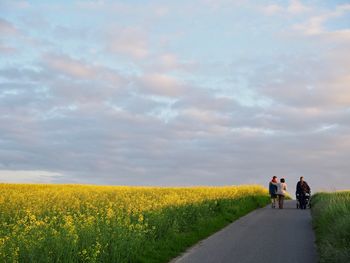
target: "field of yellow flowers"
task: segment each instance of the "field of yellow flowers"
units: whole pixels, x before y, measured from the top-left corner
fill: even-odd
[[[0,184],[0,262],[165,262],[188,246],[238,217],[260,206],[267,204],[268,200],[267,190],[260,186],[200,187],[176,188],[142,187],[68,185],[38,185]]]

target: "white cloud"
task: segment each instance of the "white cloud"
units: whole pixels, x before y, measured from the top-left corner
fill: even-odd
[[[159,59],[160,61],[161,66],[166,68],[167,69],[177,68],[179,66],[179,62],[177,56],[175,54],[167,53],[166,54],[162,54]]]
[[[12,54],[16,53],[18,50],[16,48],[6,45],[2,43],[0,43],[0,53],[5,54],[11,55]]]
[[[135,27],[129,27],[125,28],[119,28],[109,31],[110,39],[108,45],[108,50],[113,52],[130,56],[136,59],[143,59],[147,57],[150,53],[148,45],[148,38],[146,33],[142,29]]]
[[[148,71],[153,72],[157,72],[160,74],[167,74],[170,72],[174,72],[188,75],[192,74],[195,69],[197,64],[195,61],[191,60],[187,60],[180,58],[177,54],[169,52],[164,52],[166,53],[159,53],[159,54],[152,57],[147,61],[149,61],[145,67]]]
[[[306,35],[310,35],[311,36],[316,35],[320,35],[324,34],[328,36],[330,36],[327,34],[331,32],[334,33],[347,34],[349,30],[329,30],[325,25],[327,22],[332,20],[333,19],[344,16],[345,15],[350,11],[350,5],[348,4],[346,5],[339,5],[334,9],[336,10],[331,10],[321,11],[321,14],[315,15],[310,17],[306,22],[294,25],[293,28],[297,30]]]
[[[19,33],[18,29],[11,23],[8,21],[1,18],[0,19],[0,33],[2,36],[3,37],[5,35],[14,35],[18,33]]]
[[[42,45],[17,45],[24,51],[14,57],[6,56],[0,63],[0,169],[7,173],[0,180],[7,180],[19,169],[16,181],[25,180],[33,182],[72,182],[105,184],[168,185],[264,183],[274,174],[286,176],[291,183],[303,174],[314,187],[328,187],[329,182],[321,178],[331,178],[335,186],[348,185],[350,119],[348,29],[327,30],[328,23],[348,13],[346,5],[330,10],[323,7],[309,6],[310,2],[292,1],[259,8],[250,1],[238,1],[222,0],[203,3],[167,3],[167,7],[143,2],[116,4],[103,1],[91,3],[79,3],[72,8],[60,3],[57,8],[74,17],[81,4],[91,20],[73,19],[64,24],[44,11],[55,9],[50,5],[43,5],[42,19],[27,24],[31,15],[11,9],[16,16],[7,15],[13,23],[3,23],[2,28],[12,40],[14,28]],[[275,31],[289,29],[292,23],[299,23],[300,28],[287,35]],[[225,33],[233,22],[238,30],[234,36]],[[47,20],[47,26],[41,28],[33,26]],[[4,52],[12,42],[2,44]],[[259,16],[258,10],[272,17]],[[225,43],[229,48],[219,49]],[[33,10],[37,7],[35,3],[31,3]],[[194,21],[202,22],[192,27]],[[215,40],[211,33],[215,28]],[[208,10],[208,5],[217,8]]]
[[[156,6],[154,9],[155,16],[156,14],[159,17],[163,17],[169,14],[170,11],[168,7],[166,6]]]
[[[310,7],[307,6],[302,3],[301,1],[297,0],[291,0],[290,3],[287,8],[287,12],[293,14],[300,14],[305,12],[310,11]]]
[[[72,77],[85,78],[89,79],[94,77],[95,75],[96,77],[96,72],[90,67],[81,61],[73,59],[67,56],[49,54],[44,57],[44,61],[48,67],[61,73]]]
[[[1,4],[4,9],[5,10],[9,9],[11,10],[22,9],[26,9],[31,6],[29,2],[24,0],[25,1],[17,0],[19,1],[3,0],[1,3]]]
[[[140,85],[139,90],[142,92],[150,93],[152,94],[171,97],[174,97],[183,95],[186,89],[184,83],[178,79],[169,75],[156,73],[151,73],[145,75],[141,77],[139,83]]]
[[[7,183],[50,183],[54,182],[59,178],[63,176],[62,174],[54,172],[48,171],[40,171],[36,170],[32,171],[24,170],[1,170],[1,167],[0,169],[0,182]]]
[[[275,4],[272,4],[265,6],[262,8],[262,12],[267,15],[281,14],[279,13],[283,12],[284,8],[282,6]]]
[[[297,0],[291,0],[287,6],[284,6],[280,4],[271,4],[261,7],[260,8],[263,13],[263,14],[271,16],[272,15],[299,15],[307,12],[312,10],[312,8],[303,4],[301,1]]]
[[[217,112],[210,111],[206,111],[202,109],[192,108],[186,108],[181,111],[181,114],[185,117],[190,118],[192,122],[193,121],[198,123],[202,123],[208,125],[208,127],[219,124],[222,125],[228,124],[230,118]]]

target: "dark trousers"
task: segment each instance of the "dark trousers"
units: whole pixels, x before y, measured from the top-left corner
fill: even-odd
[[[299,197],[300,208],[302,209],[306,209],[306,198],[305,194],[300,194]]]
[[[283,209],[284,199],[285,198],[284,195],[278,195],[278,200],[279,208],[282,209]]]

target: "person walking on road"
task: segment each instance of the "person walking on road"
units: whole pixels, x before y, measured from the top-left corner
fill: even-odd
[[[287,185],[284,178],[281,178],[280,181],[280,183],[277,183],[277,191],[278,199],[279,209],[283,209],[284,200],[286,193],[287,189]]]
[[[297,183],[296,190],[296,196],[299,201],[300,205],[300,209],[306,209],[306,196],[308,193],[309,195],[311,190],[310,188],[306,181],[304,181],[304,177],[300,177],[300,181]]]
[[[276,207],[277,190],[277,177],[275,176],[274,175],[272,179],[269,183],[269,192],[271,199],[271,207],[274,208]]]

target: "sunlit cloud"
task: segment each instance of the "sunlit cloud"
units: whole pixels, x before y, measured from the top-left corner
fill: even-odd
[[[46,63],[47,67],[63,74],[71,77],[82,78],[93,78],[96,74],[93,69],[86,65],[82,62],[77,60],[72,59],[66,56],[64,56],[48,55],[44,57],[44,62]]]
[[[163,74],[153,73],[151,74],[147,74],[141,77],[140,82],[142,89],[140,90],[141,92],[145,91],[157,95],[170,96],[168,97],[179,96],[183,94],[184,94],[185,90],[184,84],[179,80],[177,78],[167,75]]]
[[[9,55],[14,53],[18,50],[16,48],[9,46],[8,46],[4,44],[0,43],[0,53],[4,54],[8,54]]]
[[[2,36],[7,35],[13,35],[17,33],[18,33],[18,29],[11,23],[10,22],[0,18],[0,34],[1,32]]]
[[[1,182],[10,183],[51,183],[55,182],[58,178],[62,176],[61,174],[47,171],[32,171],[20,170],[16,171],[10,170],[0,170],[0,180]]]
[[[118,29],[114,32],[110,32],[111,38],[107,45],[109,51],[130,56],[136,59],[142,59],[147,57],[150,53],[148,41],[147,36],[145,32],[138,28],[128,27],[129,28]]]
[[[292,14],[297,14],[304,13],[308,11],[310,11],[310,7],[307,6],[300,1],[298,0],[291,0],[287,8],[287,11]]]
[[[327,29],[326,24],[328,22],[334,19],[350,14],[350,5],[348,4],[344,5],[335,6],[337,7],[334,10],[320,11],[320,14],[312,16],[305,22],[300,24],[295,24],[294,29],[301,31],[303,34],[308,35],[318,35],[325,34],[333,32],[334,33],[347,34],[349,29],[331,30]]]
[[[302,1],[296,0],[290,0],[289,2],[284,5],[280,4],[269,4],[261,8],[262,12],[267,15],[299,15],[311,11],[312,8],[302,3]]]
[[[64,2],[48,3],[2,1],[0,11],[0,50],[2,57],[0,64],[0,182],[84,183],[148,185],[176,185],[264,183],[273,175],[284,175],[292,185],[303,174],[316,189],[350,187],[349,177],[350,109],[350,52],[349,4],[313,1],[286,1],[272,2],[219,0],[180,2],[107,1],[79,2],[71,5]]]

